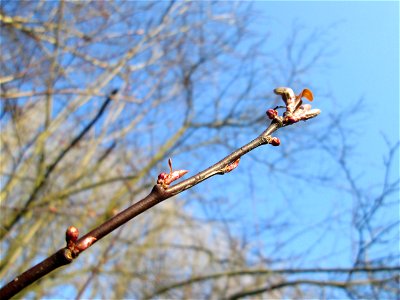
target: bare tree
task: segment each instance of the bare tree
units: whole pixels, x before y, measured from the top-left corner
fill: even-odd
[[[194,174],[258,135],[266,126],[265,109],[279,104],[265,101],[272,98],[272,88],[286,83],[298,90],[311,83],[304,81],[304,76],[327,55],[318,43],[319,31],[303,38],[300,31],[292,35],[287,44],[287,65],[260,51],[269,38],[253,36],[249,26],[254,15],[247,4],[182,2],[119,2],[109,1],[77,2],[26,2],[2,1],[0,14],[2,26],[1,89],[1,161],[1,277],[4,284],[52,253],[64,243],[64,230],[72,224],[86,233],[147,195],[154,185],[159,171],[167,171],[166,160],[173,156],[174,168],[187,169]],[[333,114],[316,126],[286,130],[287,146],[262,157],[255,152],[248,163],[241,161],[242,173],[220,179],[156,206],[92,247],[71,265],[47,276],[19,295],[28,297],[87,298],[194,298],[289,297],[306,298],[320,296],[330,298],[339,290],[352,297],[379,298],[389,297],[399,292],[395,249],[378,256],[387,238],[393,244],[396,223],[382,222],[379,215],[394,207],[393,196],[398,190],[398,182],[387,174],[375,195],[357,183],[348,164],[348,144],[340,116]],[[313,184],[332,182],[339,186],[343,181],[324,173],[317,176],[305,175],[304,165],[295,157],[306,149],[337,162],[350,186],[347,191],[355,201],[348,215],[355,216],[349,225],[357,255],[353,265],[343,268],[322,268],[317,263],[308,268],[298,263],[308,250],[297,257],[283,253],[294,239],[287,238],[291,231],[296,237],[305,229],[292,222],[292,216],[278,207],[272,208],[254,229],[242,224],[235,211],[245,201],[262,197],[250,186],[256,169],[278,189],[282,177],[287,185],[304,177]],[[398,147],[390,146],[389,156],[385,164],[388,174]],[[323,224],[340,224],[340,219],[330,215]],[[265,242],[265,236],[274,236],[274,243]],[[217,188],[227,195],[213,193]],[[248,188],[239,190],[237,182]],[[276,238],[284,232],[286,240]]]

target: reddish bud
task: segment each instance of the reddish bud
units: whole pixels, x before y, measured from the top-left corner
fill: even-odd
[[[280,139],[276,137],[272,137],[270,140],[270,144],[273,146],[279,146],[280,144]]]
[[[240,158],[237,159],[237,160],[231,163],[224,168],[224,173],[228,173],[235,169],[238,165],[240,161]]]
[[[298,101],[298,100],[292,89],[287,87],[279,87],[275,89],[274,90],[275,94],[280,95],[281,95],[282,98],[286,105],[286,111],[292,113],[295,109],[297,105]]]
[[[66,231],[66,241],[67,243],[71,242],[75,243],[78,239],[79,235],[79,231],[76,227],[72,226],[70,226]]]
[[[284,123],[289,124],[293,124],[299,121],[295,116],[291,115],[287,116],[284,119]]]
[[[162,184],[169,175],[169,174],[162,172],[164,173],[160,173],[158,176],[158,178],[157,182],[158,184]]]
[[[171,172],[173,173],[168,174],[167,178],[165,178],[163,183],[168,186],[169,184],[185,175],[185,174],[189,172],[186,170],[180,170],[176,171]]]
[[[161,173],[158,175],[157,184],[161,184],[165,189],[169,187],[168,186],[169,184],[185,175],[185,174],[189,172],[186,170],[182,170],[172,171],[172,162],[171,158],[169,158],[168,163],[170,169],[170,173]]]
[[[272,109],[268,109],[266,113],[269,119],[273,120],[274,119],[277,117],[278,113],[276,110]]]
[[[316,117],[318,115],[321,113],[321,110],[317,109],[312,109],[310,110],[305,113],[304,120],[305,120]]]
[[[76,244],[76,248],[80,251],[83,251],[90,247],[97,239],[94,237],[91,236],[87,237],[77,245]]]

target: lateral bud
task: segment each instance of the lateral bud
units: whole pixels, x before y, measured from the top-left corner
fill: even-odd
[[[239,157],[238,159],[228,165],[223,169],[223,174],[228,173],[235,169],[239,165],[240,159]]]
[[[267,139],[267,143],[272,145],[273,146],[279,146],[280,144],[280,139],[278,137],[274,137],[268,136]]]
[[[67,228],[66,233],[66,240],[67,244],[71,242],[74,243],[78,240],[79,235],[79,231],[76,227],[72,226],[71,226]]]
[[[266,113],[269,119],[273,120],[274,119],[278,116],[278,114],[277,110],[273,109],[268,109]]]
[[[182,170],[172,171],[172,160],[173,159],[169,158],[168,163],[170,169],[170,173],[167,173],[163,172],[159,174],[157,180],[157,184],[158,184],[162,185],[164,189],[167,189],[170,184],[174,181],[182,177],[187,173],[188,173],[188,170]]]

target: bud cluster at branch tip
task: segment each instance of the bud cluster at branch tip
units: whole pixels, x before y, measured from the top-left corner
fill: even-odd
[[[302,98],[306,98],[310,101],[313,101],[313,95],[310,89],[304,89],[299,95],[295,95],[292,89],[287,87],[279,87],[274,90],[275,94],[280,95],[285,103],[286,110],[282,117],[278,116],[278,112],[274,109],[269,109],[266,113],[269,119],[274,120],[281,125],[288,125],[293,124],[300,121],[305,121],[314,117],[322,112],[318,109],[311,109],[311,104],[303,104]]]
[[[172,168],[172,160],[173,159],[169,158],[168,163],[170,169],[170,173],[167,173],[163,172],[158,175],[157,184],[161,184],[164,189],[167,189],[170,184],[174,181],[180,178],[189,172],[186,170],[181,170],[173,171]]]

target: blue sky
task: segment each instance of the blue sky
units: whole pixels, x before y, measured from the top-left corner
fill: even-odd
[[[311,30],[315,28],[331,28],[332,55],[329,59],[329,69],[320,73],[318,77],[312,79],[315,85],[326,87],[328,92],[332,92],[338,106],[343,107],[363,96],[367,110],[372,115],[365,120],[365,127],[369,129],[366,137],[359,136],[364,145],[368,144],[371,148],[371,139],[378,139],[382,131],[393,141],[399,138],[399,23],[399,3],[395,1],[391,2],[326,2],[322,1],[314,2],[256,2],[257,9],[269,16],[273,14],[272,21],[268,21],[268,25],[272,32],[280,32],[277,36],[281,35],[288,36],[294,22]],[[375,150],[381,152],[386,150],[376,146]],[[324,104],[319,101],[318,105],[324,108]],[[318,93],[316,97],[318,102]]]
[[[272,17],[266,24],[279,45],[280,36],[287,36],[295,23],[310,30],[317,28],[329,28],[329,35],[320,39],[328,38],[331,49],[327,67],[315,72],[311,82],[319,88],[315,91],[315,105],[323,110],[321,117],[335,109],[341,110],[363,97],[362,113],[352,121],[355,127],[356,137],[353,144],[355,153],[351,165],[356,173],[360,173],[360,181],[367,185],[373,185],[383,174],[383,158],[388,149],[382,135],[386,136],[391,143],[396,143],[399,138],[399,2],[326,2],[257,2],[255,6],[258,11]],[[315,223],[332,209],[332,203],[321,203],[321,195],[325,195],[324,200],[335,201],[337,194],[322,188],[303,192],[308,201],[304,202],[297,202],[297,212],[305,218],[314,218]],[[329,246],[347,247],[345,237],[342,245],[336,240],[326,241]],[[308,239],[310,243],[318,239],[310,233],[300,240],[299,245]],[[397,167],[392,170],[392,177],[399,177],[399,164],[397,155]],[[399,211],[392,211],[391,218],[399,218]],[[314,235],[324,234],[315,230]],[[324,93],[329,93],[331,97],[326,97]]]
[[[269,50],[274,53],[281,52],[275,59],[284,61],[286,57],[283,50],[294,26],[300,26],[306,33],[316,29],[326,29],[326,35],[318,36],[321,42],[325,42],[329,51],[322,67],[314,70],[306,81],[312,81],[314,96],[313,106],[322,109],[322,114],[315,120],[295,125],[304,128],[312,126],[311,122],[326,122],[330,113],[342,111],[363,99],[362,104],[353,116],[350,110],[345,117],[349,119],[347,126],[353,131],[350,144],[353,149],[349,156],[349,165],[359,184],[366,188],[380,183],[384,172],[383,160],[388,150],[383,134],[393,145],[399,138],[399,4],[394,2],[276,2],[259,1],[254,4],[254,8],[259,14],[253,26],[258,33],[269,32]],[[298,226],[282,235],[267,237],[264,241],[274,243],[278,239],[291,241],[286,253],[282,250],[282,256],[288,256],[294,253],[307,253],[303,261],[304,265],[336,266],[348,266],[354,258],[352,250],[352,231],[349,227],[351,215],[346,215],[342,212],[351,210],[353,199],[335,187],[312,185],[297,179],[281,181],[270,177],[262,181],[263,176],[268,176],[266,170],[253,168],[248,160],[244,158],[241,162],[242,169],[254,169],[246,174],[236,173],[229,178],[214,179],[213,184],[218,185],[228,180],[233,183],[242,176],[252,177],[256,192],[252,196],[251,204],[246,203],[237,207],[237,214],[245,224],[258,223],[262,220],[270,220],[274,218],[274,213],[285,207],[290,207],[292,211],[283,213]],[[333,167],[334,163],[326,161],[326,157],[314,157],[307,157],[302,167],[316,173],[320,169]],[[261,148],[251,153],[256,156],[270,155],[281,149]],[[399,220],[399,209],[385,212],[388,219]],[[398,152],[396,162],[391,172],[392,178],[398,178],[399,174]],[[248,195],[232,190],[232,198],[249,199]],[[324,220],[337,214],[338,222],[328,226]],[[284,143],[279,148],[284,147],[286,135],[283,129],[277,134]],[[338,185],[346,183],[343,173],[338,172]],[[335,252],[335,260],[330,256],[321,260],[324,256]],[[390,249],[396,251],[397,245],[389,244]],[[230,198],[229,191],[221,191],[226,197]],[[250,213],[244,214],[242,209],[248,209]],[[289,203],[281,203],[292,197]],[[268,252],[268,243],[264,250]]]

